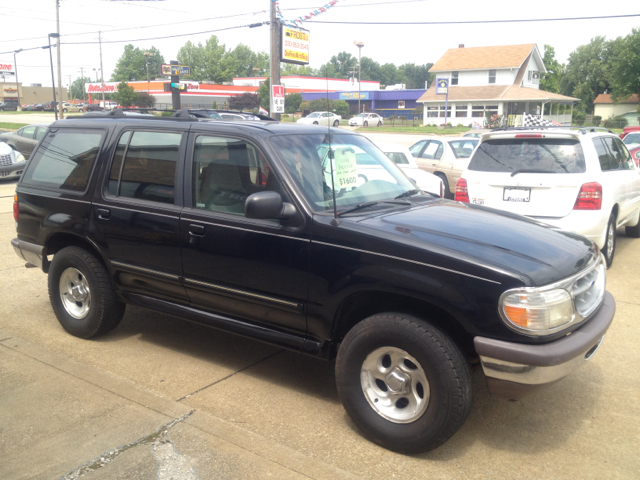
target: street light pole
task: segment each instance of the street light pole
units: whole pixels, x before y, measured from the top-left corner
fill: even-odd
[[[364,45],[364,42],[360,41],[354,41],[354,44],[358,47],[359,51],[358,72],[358,79],[359,85],[358,94],[359,92],[358,99],[358,114],[361,114],[361,98],[360,100],[361,92],[361,50]],[[364,123],[363,121],[363,125],[364,127]]]
[[[44,49],[49,48],[50,60],[51,70],[52,86],[54,106],[56,101],[55,80],[53,66],[52,54],[51,49],[52,49],[51,40],[52,37],[57,38],[60,36],[56,33],[48,34],[48,38],[49,46],[47,47],[41,47]],[[58,112],[57,108],[54,108],[55,119],[58,120]]]
[[[58,81],[59,95],[58,110],[59,116],[62,120],[64,117],[62,103],[63,99],[62,90],[61,62],[60,40],[59,9],[59,0],[55,0],[56,4],[56,23],[57,27],[56,31],[58,39],[57,45]]]
[[[18,102],[17,111],[22,111],[20,99],[20,89],[18,79],[18,71],[17,67],[16,54],[21,52],[23,50],[21,49],[14,51],[14,63],[16,82],[16,88],[18,96]]]
[[[150,91],[149,84],[149,73],[148,69],[149,63],[149,57],[154,55],[153,54],[152,52],[144,52],[146,69],[147,83],[147,92],[149,95],[149,89]]]

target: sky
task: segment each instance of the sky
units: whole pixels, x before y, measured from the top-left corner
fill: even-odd
[[[266,24],[258,28],[229,28],[268,21],[271,0],[60,0],[60,16],[62,84],[66,86],[84,71],[84,75],[95,79],[101,64],[97,32],[102,31],[102,63],[108,80],[127,42],[142,49],[154,46],[160,50],[167,62],[176,58],[177,51],[188,41],[204,43],[212,34],[229,50],[242,43],[257,51],[269,52],[269,28]],[[542,52],[545,44],[554,46],[557,60],[565,64],[570,53],[597,35],[611,39],[631,33],[632,28],[640,28],[640,16],[634,17],[589,20],[428,25],[377,25],[304,22],[303,27],[310,31],[310,67],[318,68],[339,52],[346,51],[358,56],[354,40],[365,42],[361,53],[382,64],[434,63],[448,50],[462,44],[469,47],[536,43]],[[314,19],[318,22],[449,22],[495,20],[539,19],[640,14],[640,2],[636,0],[620,0],[610,4],[599,1],[538,0],[534,2],[518,2],[511,0],[339,0],[334,6]],[[47,46],[47,34],[56,31],[55,0],[25,0],[0,3],[0,63],[13,63],[13,50]],[[48,51],[37,48],[16,54],[19,79],[25,86],[32,83],[52,86]],[[330,0],[278,0],[281,11],[286,20],[299,17],[328,4]],[[54,48],[54,68],[58,64]],[[165,38],[185,34],[189,36]]]

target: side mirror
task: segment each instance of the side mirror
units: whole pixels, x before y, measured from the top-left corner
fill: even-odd
[[[246,199],[244,211],[247,218],[260,219],[267,219],[276,218],[287,219],[294,215],[296,211],[295,207],[288,203],[284,203],[280,194],[274,191],[265,191],[252,194]]]

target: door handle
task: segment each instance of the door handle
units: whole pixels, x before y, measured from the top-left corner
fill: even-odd
[[[108,220],[110,217],[110,210],[102,208],[98,208],[97,210],[98,216],[98,218],[104,220]]]
[[[205,227],[201,225],[191,224],[190,224],[188,228],[189,234],[193,236],[196,236],[203,237],[205,233]]]

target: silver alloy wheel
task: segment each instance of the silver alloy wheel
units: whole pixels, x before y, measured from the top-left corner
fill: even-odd
[[[77,319],[84,319],[88,314],[91,307],[91,294],[87,280],[84,274],[75,268],[69,267],[61,274],[59,282],[59,290],[62,304],[68,314]]]
[[[614,242],[615,228],[614,223],[610,223],[610,224],[607,231],[607,246],[606,244],[607,249],[606,254],[607,252],[607,258],[611,260],[614,248]]]
[[[404,350],[392,346],[379,348],[368,355],[362,365],[361,372],[361,386],[365,397],[375,412],[391,422],[404,424],[413,422],[419,419],[425,412],[429,403],[430,393],[429,384],[424,370],[416,360]]]

